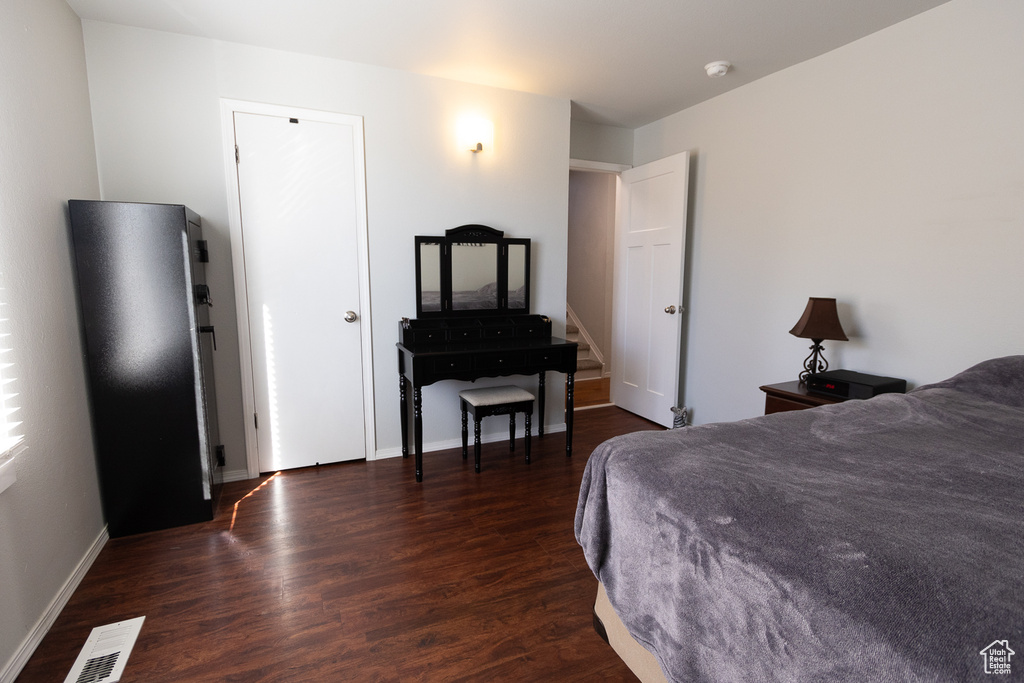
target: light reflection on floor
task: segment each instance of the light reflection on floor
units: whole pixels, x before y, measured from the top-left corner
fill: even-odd
[[[231,522],[229,528],[229,532],[233,531],[240,504],[246,499],[252,496],[266,486],[277,477],[282,474],[282,471],[276,472],[245,495],[234,504]]]

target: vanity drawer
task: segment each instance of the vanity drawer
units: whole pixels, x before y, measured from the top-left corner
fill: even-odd
[[[430,371],[434,373],[446,373],[467,371],[471,369],[472,365],[472,358],[467,355],[453,355],[449,356],[443,356],[430,359],[428,366]]]
[[[405,342],[411,344],[438,343],[443,343],[446,339],[445,330],[440,328],[409,330],[405,332]]]
[[[534,315],[522,316],[520,320],[515,320],[515,335],[520,338],[544,339],[551,337],[551,323],[550,319],[544,316]]]
[[[500,353],[485,353],[481,354],[476,357],[475,368],[483,370],[506,369],[513,370],[525,368],[526,362],[525,352],[502,352]]]
[[[561,365],[565,363],[567,356],[571,358],[575,357],[575,348],[568,351],[556,349],[540,350],[530,351],[528,355],[528,362],[531,366],[544,367],[548,368]]]
[[[497,339],[512,338],[515,334],[515,328],[511,326],[495,326],[491,327],[486,327],[482,329],[483,339]]]
[[[515,330],[516,337],[527,338],[540,338],[546,336],[550,336],[549,328],[539,324],[535,326],[518,326]]]
[[[448,339],[453,342],[464,341],[469,341],[476,340],[481,338],[481,330],[478,328],[456,328],[448,330]]]

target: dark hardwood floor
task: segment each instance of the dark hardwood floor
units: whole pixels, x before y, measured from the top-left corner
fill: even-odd
[[[573,520],[581,476],[589,454],[598,443],[617,434],[660,427],[616,408],[595,408],[575,415],[574,458],[565,458],[563,433],[533,439],[532,464],[525,465],[521,441],[510,455],[504,442],[485,444],[480,475],[457,449],[424,455],[424,483],[416,484],[411,457],[309,468],[224,486],[220,512],[212,522],[109,541],[16,682],[25,683],[63,681],[93,627],[143,615],[147,618],[121,681],[633,681],[637,680],[591,627],[596,583],[573,536]]]

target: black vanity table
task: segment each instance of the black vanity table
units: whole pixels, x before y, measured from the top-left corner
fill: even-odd
[[[566,374],[566,455],[571,455],[572,442],[574,377],[578,344],[551,336],[551,320],[545,316],[529,314],[530,240],[504,237],[503,232],[481,225],[468,225],[446,231],[445,237],[416,237],[417,319],[402,319],[398,347],[401,415],[402,455],[408,457],[408,425],[409,399],[412,403],[416,480],[422,482],[422,387],[444,380],[474,381],[479,378],[518,375],[538,375],[538,435],[544,435],[545,391],[545,372],[556,371]]]

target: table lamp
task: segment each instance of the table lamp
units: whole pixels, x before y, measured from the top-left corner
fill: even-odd
[[[806,382],[807,376],[828,370],[828,363],[822,354],[823,348],[821,344],[822,340],[833,340],[848,341],[838,317],[835,298],[823,298],[811,297],[800,319],[790,331],[791,335],[812,340],[811,353],[802,364],[804,369],[799,376],[800,382]]]

